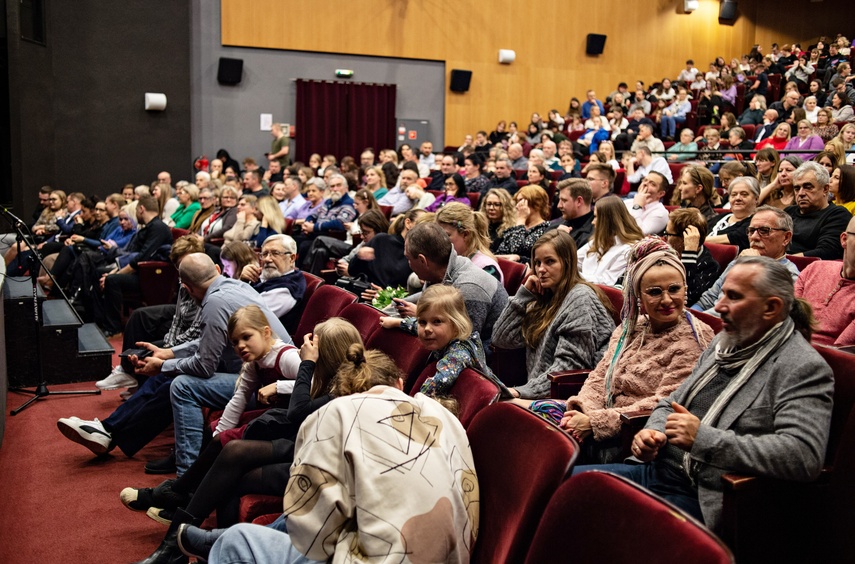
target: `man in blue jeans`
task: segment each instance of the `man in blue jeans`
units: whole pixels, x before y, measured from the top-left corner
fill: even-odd
[[[138,343],[154,353],[146,359],[132,359],[136,364],[137,372],[147,375],[158,384],[158,397],[170,399],[175,427],[177,472],[179,476],[194,462],[201,448],[204,422],[201,407],[222,409],[232,397],[241,362],[232,348],[227,331],[228,318],[239,308],[248,305],[260,306],[277,336],[287,343],[293,342],[277,317],[265,304],[258,292],[245,283],[222,276],[210,257],[203,253],[194,253],[185,257],[179,268],[179,275],[184,288],[201,307],[200,322],[201,333],[198,339],[169,349],[157,347],[149,343]],[[105,426],[97,420],[85,421],[77,418],[61,419],[57,425],[66,437],[85,446],[97,454],[104,454],[117,444],[124,449],[122,443],[140,443],[135,437],[149,427],[148,422],[136,414],[131,414],[118,425]],[[164,405],[161,415],[168,417],[169,406]]]
[[[783,265],[766,256],[739,257],[724,284],[722,296],[714,307],[722,319],[724,329],[701,356],[691,376],[672,394],[658,403],[645,428],[634,437],[631,450],[635,460],[644,464],[614,464],[576,467],[574,474],[593,469],[605,470],[625,476],[667,499],[714,530],[720,527],[722,508],[722,475],[733,472],[804,482],[817,478],[822,468],[831,420],[833,385],[832,370],[809,343],[811,313],[795,297],[791,274]]]

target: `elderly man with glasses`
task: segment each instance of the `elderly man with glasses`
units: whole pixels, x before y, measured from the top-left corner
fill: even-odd
[[[264,241],[260,255],[261,264],[250,264],[244,267],[240,275],[240,279],[249,283],[260,294],[264,304],[280,318],[286,315],[303,297],[306,287],[306,281],[301,271],[295,268],[295,264],[297,256],[297,245],[293,238],[287,235],[276,234],[269,237]]]
[[[739,256],[765,256],[778,261],[788,270],[795,281],[799,274],[798,267],[786,257],[787,247],[793,238],[793,220],[789,215],[780,209],[769,206],[761,206],[756,211],[750,222],[748,229],[750,247],[741,252]],[[718,316],[714,308],[716,302],[720,299],[727,276],[734,265],[735,261],[727,266],[718,279],[701,297],[691,308],[695,310]]]
[[[852,215],[846,208],[829,203],[828,199],[830,178],[827,169],[815,162],[805,162],[792,175],[796,204],[786,208],[785,212],[791,216],[793,221],[793,235],[788,252],[793,255],[815,257],[827,260],[836,260],[843,257],[843,248],[840,241],[840,233],[845,231]]]

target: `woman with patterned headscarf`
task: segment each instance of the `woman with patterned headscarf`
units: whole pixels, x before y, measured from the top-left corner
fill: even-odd
[[[650,409],[676,389],[690,374],[700,355],[715,335],[711,328],[691,315],[685,307],[686,295],[686,271],[676,252],[659,238],[648,237],[636,244],[630,252],[624,287],[624,305],[621,313],[622,323],[613,333],[605,356],[587,378],[579,394],[566,400],[546,400],[534,402],[530,409],[569,431],[582,445],[583,463],[604,463],[615,461],[620,454],[620,414],[627,412]]]

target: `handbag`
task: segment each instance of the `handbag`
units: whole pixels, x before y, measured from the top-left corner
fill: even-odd
[[[367,277],[363,274],[361,274],[356,277],[341,277],[336,281],[335,285],[347,291],[356,295],[361,300],[362,293],[372,288],[371,284],[368,282]]]

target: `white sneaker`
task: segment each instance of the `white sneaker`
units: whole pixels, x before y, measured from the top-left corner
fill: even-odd
[[[76,417],[58,419],[57,426],[60,431],[65,437],[86,447],[97,455],[102,455],[112,450],[112,438],[97,418],[91,421],[82,420]]]
[[[100,380],[95,383],[96,387],[102,390],[114,390],[120,388],[136,387],[138,383],[135,377],[125,372],[121,365],[117,365],[112,371],[110,375],[104,379]]]

